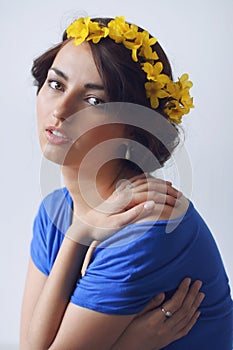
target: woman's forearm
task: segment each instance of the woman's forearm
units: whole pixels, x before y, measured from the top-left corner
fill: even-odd
[[[48,278],[35,308],[32,318],[28,335],[29,343],[29,348],[35,350],[41,350],[48,349],[56,336],[71,295],[77,281],[80,276],[81,269],[88,247],[78,243],[66,237],[65,237],[57,256],[50,274]]]
[[[145,347],[145,345],[143,342],[143,338],[141,342],[140,339],[140,333],[136,332],[136,331],[135,327],[131,327],[131,325],[128,326],[128,327],[113,346],[112,347],[110,350],[142,350],[140,349],[147,350],[152,350],[150,349]]]

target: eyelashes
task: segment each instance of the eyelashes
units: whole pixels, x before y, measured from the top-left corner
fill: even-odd
[[[50,88],[55,91],[64,92],[65,90],[65,88],[63,84],[57,80],[53,79],[49,79],[48,78],[47,83],[49,87]],[[84,101],[88,102],[89,104],[93,106],[97,106],[101,104],[105,103],[104,99],[100,98],[96,96],[92,96],[92,95],[84,98]]]
[[[97,105],[105,103],[105,102],[104,100],[97,97],[91,96],[87,98],[86,97],[86,102],[87,100],[89,104],[94,106],[98,106]]]
[[[63,91],[64,89],[63,85],[59,81],[51,79],[48,79],[48,86],[54,90]]]

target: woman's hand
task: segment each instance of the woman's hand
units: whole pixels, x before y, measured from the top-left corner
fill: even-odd
[[[179,206],[179,199],[182,194],[171,186],[172,183],[150,177],[143,174],[132,178],[129,180],[124,180],[119,183],[116,189],[109,198],[96,208],[86,207],[83,212],[79,212],[70,228],[66,233],[68,237],[80,243],[88,245],[94,241],[102,241],[108,238],[116,231],[129,224],[147,217],[153,210],[153,216],[155,220],[159,217],[165,206]]]
[[[178,289],[171,299],[163,303],[165,296],[164,294],[160,294],[154,297],[151,301],[131,323],[118,341],[111,350],[137,350],[141,349],[146,350],[159,350],[172,342],[188,334],[196,322],[200,314],[198,309],[204,297],[203,293],[199,292],[202,284],[200,281],[195,281],[190,288],[190,279],[188,278],[183,280]],[[161,309],[172,312],[171,317],[166,317],[165,312]]]
[[[182,193],[173,187],[171,182],[149,176],[146,176],[146,174],[141,174],[130,179],[121,181],[117,187],[115,192],[119,192],[125,190],[131,191],[131,201],[128,203],[127,208],[133,207],[135,205],[149,200],[153,200],[156,205],[168,205],[172,207],[180,205],[179,199],[182,195]]]

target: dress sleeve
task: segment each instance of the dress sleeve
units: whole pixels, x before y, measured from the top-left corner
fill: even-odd
[[[92,260],[87,269],[85,275],[78,283],[71,298],[71,302],[83,307],[109,314],[129,315],[140,312],[155,294],[166,291],[170,292],[177,287],[177,280],[179,280],[179,275],[176,271],[177,264],[175,262],[184,247],[184,242],[179,245],[178,241],[173,239],[174,235],[165,235],[163,225],[149,228],[145,225],[131,225],[119,232],[120,238],[115,246],[111,244],[105,248],[97,247],[94,253]],[[122,243],[122,236],[131,238],[129,242]],[[180,280],[184,277],[180,275]]]

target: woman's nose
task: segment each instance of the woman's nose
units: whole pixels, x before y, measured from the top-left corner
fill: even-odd
[[[63,97],[55,106],[53,110],[52,115],[53,117],[62,121],[64,121],[66,120],[73,115],[78,111],[78,107],[76,101],[75,101],[71,98],[67,96],[68,97]]]

